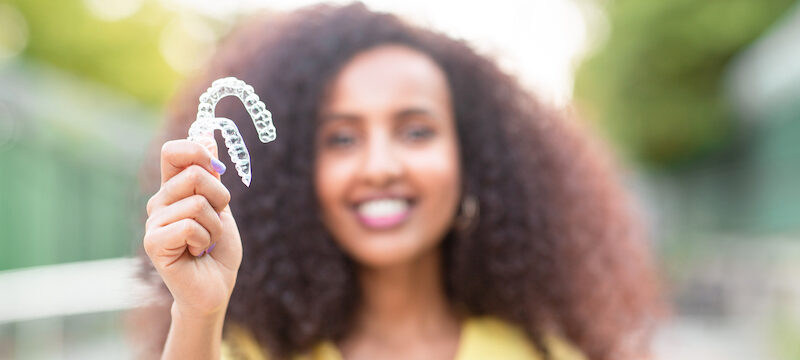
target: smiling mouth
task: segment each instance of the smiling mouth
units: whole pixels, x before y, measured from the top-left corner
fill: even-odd
[[[410,214],[413,203],[410,199],[400,198],[380,198],[363,202],[357,205],[355,209],[356,215],[360,223],[367,228],[372,229],[389,229],[400,225],[406,221]]]

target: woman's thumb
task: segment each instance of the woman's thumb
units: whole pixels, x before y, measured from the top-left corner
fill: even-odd
[[[224,173],[227,167],[219,159],[217,142],[212,138],[209,139],[202,139],[201,143],[209,152],[212,158],[212,166],[217,173],[213,175],[220,179],[220,175]]]

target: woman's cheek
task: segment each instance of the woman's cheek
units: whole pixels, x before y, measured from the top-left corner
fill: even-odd
[[[353,173],[351,161],[333,156],[327,155],[322,155],[317,165],[316,182],[316,187],[324,215],[328,218],[335,214],[337,204],[343,204],[348,182]]]
[[[457,150],[453,144],[445,141],[440,141],[424,151],[416,151],[409,163],[412,164],[411,168],[422,179],[429,184],[425,187],[433,187],[437,190],[445,190],[453,187],[460,189],[460,168]]]
[[[450,144],[443,142],[425,152],[417,152],[409,162],[414,165],[409,168],[412,176],[420,186],[423,193],[422,211],[427,212],[423,216],[429,219],[439,219],[437,227],[446,226],[454,215],[461,189],[460,166],[456,148]]]

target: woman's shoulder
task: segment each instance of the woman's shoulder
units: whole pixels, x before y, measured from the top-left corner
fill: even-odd
[[[234,325],[226,328],[225,335],[223,339],[221,353],[221,359],[226,360],[269,360],[269,354],[259,344],[251,332],[244,328]],[[323,341],[313,347],[307,354],[293,356],[291,360],[342,360],[341,356],[338,350],[332,342],[327,341]]]
[[[516,326],[492,316],[480,316],[467,319],[462,330],[462,337],[456,360],[468,360],[492,358],[538,360],[542,358],[539,352],[529,339],[523,330]],[[554,360],[581,360],[585,359],[579,351],[557,336],[548,336],[544,341]]]
[[[226,360],[261,359],[266,360],[267,356],[262,350],[253,336],[252,333],[244,328],[234,325],[226,326],[224,331],[221,352],[221,359]]]
[[[463,325],[456,360],[498,359],[517,360],[540,360],[542,357],[523,331],[519,328],[495,317],[489,316],[467,318]],[[269,360],[268,355],[247,329],[231,325],[226,331],[222,349],[222,360]],[[582,360],[586,359],[576,349],[563,340],[554,336],[545,338],[545,342],[554,360]],[[341,353],[331,341],[322,341],[305,354],[295,356],[292,360],[342,360]]]
[[[269,355],[259,344],[251,332],[244,328],[234,325],[226,328],[221,350],[221,359],[226,360],[269,360]],[[316,345],[307,354],[293,356],[291,360],[342,360],[340,354],[334,344],[328,341],[323,341]]]

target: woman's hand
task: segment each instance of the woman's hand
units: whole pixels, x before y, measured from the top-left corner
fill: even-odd
[[[143,240],[145,251],[173,296],[173,314],[191,318],[215,318],[224,313],[234,286],[238,269],[242,258],[242,249],[240,235],[229,206],[230,194],[221,182],[219,175],[212,165],[212,158],[217,158],[217,146],[213,140],[204,145],[186,140],[176,140],[165,143],[161,151],[161,186],[159,191],[148,200],[146,232]],[[211,247],[213,251],[206,252]]]

